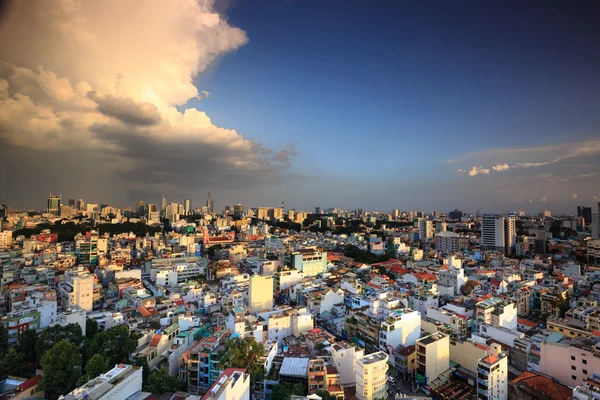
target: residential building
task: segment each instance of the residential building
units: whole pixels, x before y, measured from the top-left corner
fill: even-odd
[[[250,277],[249,284],[248,301],[250,313],[252,313],[263,310],[269,310],[273,308],[273,279],[271,275],[264,276],[258,275],[254,275]]]
[[[430,220],[424,219],[420,219],[419,222],[418,226],[419,230],[419,239],[423,241],[429,240],[429,239],[433,238],[434,231],[433,228],[433,222]]]
[[[499,344],[495,343],[491,345],[489,354],[485,357],[479,360],[477,370],[477,397],[481,400],[503,400],[508,399],[508,356],[501,352],[501,348]]]
[[[511,254],[514,248],[516,241],[516,217],[511,215],[502,216],[494,215],[485,215],[482,217],[481,228],[481,246],[485,249],[495,250],[504,254]]]
[[[142,368],[125,364],[119,364],[107,372],[97,377],[93,378],[84,385],[61,397],[62,400],[92,399],[97,400],[103,399],[108,400],[113,400],[126,399],[132,397],[137,393],[141,392],[142,388]]]
[[[480,302],[476,304],[476,318],[478,324],[489,324],[494,326],[506,328],[512,330],[517,330],[517,310],[514,303],[506,301],[503,298],[495,297]]]
[[[313,248],[306,248],[293,252],[290,256],[290,263],[291,267],[296,269],[303,273],[306,276],[314,276],[318,274],[326,272],[327,268],[327,252],[321,252]]]
[[[317,391],[327,391],[327,372],[324,359],[310,359],[308,365],[308,370],[307,374],[308,382],[308,394],[313,394]]]
[[[540,372],[553,377],[563,384],[572,387],[584,384],[591,374],[600,371],[600,347],[598,346],[597,339],[577,338],[567,338],[555,342],[547,341],[542,342],[540,346]]]
[[[416,341],[416,360],[417,364],[415,374],[415,378],[418,385],[428,385],[436,379],[441,374],[449,368],[450,355],[450,337],[442,333],[438,332],[424,337]]]
[[[209,390],[200,400],[250,400],[250,375],[246,373],[247,369],[226,368]]]
[[[360,400],[370,400],[387,398],[387,382],[388,360],[388,355],[382,351],[370,354],[358,359],[356,365],[356,397]]]
[[[352,386],[356,384],[356,368],[357,360],[362,358],[364,355],[364,350],[356,345],[346,341],[341,341],[335,343],[329,347],[332,363],[337,368],[340,377],[339,379],[341,386]]]
[[[421,330],[421,313],[408,309],[399,309],[388,316],[386,320],[381,322],[379,333],[379,350],[386,352],[393,353],[394,349],[400,345],[407,346],[414,345],[417,340],[420,336]]]
[[[459,251],[459,241],[460,235],[454,232],[444,231],[436,232],[435,236],[436,250],[446,253],[450,253]]]
[[[62,309],[66,311],[74,308],[78,308],[87,311],[92,310],[93,306],[94,280],[94,276],[81,268],[76,271],[67,271],[64,275],[65,280],[59,284],[59,297]]]

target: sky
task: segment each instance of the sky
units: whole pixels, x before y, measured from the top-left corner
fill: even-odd
[[[191,198],[193,206],[201,206],[209,189],[218,208],[242,202],[245,206],[278,206],[283,200],[288,208],[312,210],[315,206],[387,211],[400,210],[447,211],[457,208],[472,212],[537,211],[549,209],[556,213],[574,213],[576,206],[600,202],[600,29],[595,2],[450,2],[265,0],[197,1],[41,1],[5,3],[0,15],[0,169],[4,172],[0,200],[13,208],[43,208],[49,192],[94,203],[131,206],[139,199],[158,204],[162,193],[171,202]]]

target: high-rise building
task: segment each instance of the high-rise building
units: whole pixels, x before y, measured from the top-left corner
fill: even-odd
[[[494,249],[505,254],[511,254],[512,251],[516,242],[516,217],[511,215],[506,216],[488,215],[484,215],[481,224],[481,245],[483,249]]]
[[[592,207],[578,206],[577,209],[577,216],[580,217],[584,218],[584,221],[586,225],[591,223],[592,217]]]
[[[385,352],[380,351],[378,352],[366,355],[356,360],[356,397],[360,400],[367,400],[382,399],[387,397],[387,384],[388,356]]]
[[[320,207],[315,207],[315,214],[320,214],[321,212]]]
[[[140,201],[137,201],[135,209],[138,216],[139,217],[141,217],[147,215],[146,208],[146,202],[142,200],[138,200]]]
[[[80,198],[77,202],[76,206],[77,210],[82,211],[84,211],[85,207],[85,202],[81,199]]]
[[[294,221],[295,219],[295,209],[290,209],[288,212],[288,218],[290,221]]]
[[[184,199],[184,214],[186,215],[190,215],[192,210],[191,203],[191,199]]]
[[[214,201],[212,198],[211,193],[209,190],[208,193],[206,204],[207,210],[209,214],[215,213],[214,212]]]
[[[268,275],[266,276],[254,275],[250,278],[248,295],[250,312],[252,313],[264,310],[269,310],[273,308],[273,281],[272,276]]]
[[[69,199],[68,204],[69,207],[75,207],[75,199]]]
[[[7,216],[8,214],[8,206],[5,204],[1,204],[0,207],[0,218],[3,218]]]
[[[233,210],[233,212],[234,218],[239,219],[241,219],[243,216],[244,212],[243,205],[241,204],[235,204]]]
[[[161,197],[161,209],[160,211],[162,216],[164,217],[166,213],[167,203],[167,201],[163,194]]]
[[[501,352],[501,346],[494,342],[490,347],[490,354],[478,361],[477,370],[477,398],[483,400],[504,400],[508,399],[508,356]]]
[[[592,239],[600,239],[600,201],[598,204],[598,208],[597,213],[592,214],[591,223],[591,229]]]
[[[422,220],[419,220],[419,239],[424,241],[433,237],[433,224],[431,220],[424,219],[420,219]]]
[[[392,214],[393,219],[396,220],[399,218],[399,210],[397,209],[393,209]]]
[[[50,215],[51,214],[59,216],[60,206],[61,200],[59,196],[57,196],[50,194],[50,195],[47,201],[47,211]]]
[[[449,212],[448,214],[448,218],[452,220],[461,220],[464,215],[465,214],[461,211],[457,209],[454,210]]]
[[[88,311],[92,310],[93,306],[94,276],[82,269],[78,271],[68,271],[64,273],[65,279],[60,283],[59,296],[63,310],[70,310],[76,308]]]
[[[416,341],[416,356],[417,364],[415,377],[418,384],[427,386],[436,379],[449,368],[450,337],[444,333],[436,332],[436,333],[423,337]]]

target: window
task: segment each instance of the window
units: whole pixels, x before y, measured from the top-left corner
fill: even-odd
[[[572,380],[577,380],[576,376],[574,375],[572,375]]]
[[[583,359],[582,360],[582,364],[587,364],[587,360]]]
[[[571,368],[572,370],[576,371],[576,367],[575,366],[571,366]]]
[[[585,369],[582,370],[582,371],[584,375],[587,375],[588,373],[589,372]]]
[[[576,360],[575,356],[571,356],[571,360]]]

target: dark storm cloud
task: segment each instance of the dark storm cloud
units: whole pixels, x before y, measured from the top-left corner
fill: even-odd
[[[157,124],[162,120],[161,116],[156,106],[150,103],[144,102],[139,103],[130,98],[120,98],[110,95],[99,97],[92,91],[87,95],[97,103],[99,112],[107,116],[116,118],[125,123],[130,124],[144,126],[149,126]]]

